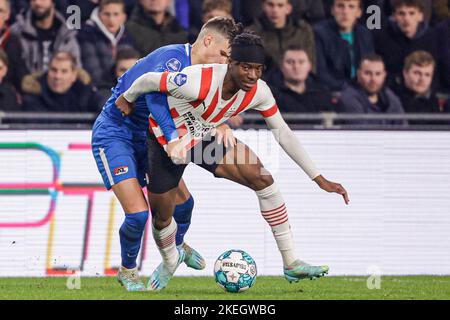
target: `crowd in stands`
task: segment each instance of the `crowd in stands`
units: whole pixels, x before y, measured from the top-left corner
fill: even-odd
[[[204,22],[215,16],[231,16],[262,37],[266,51],[266,68],[263,79],[270,85],[281,111],[285,113],[315,113],[329,111],[344,113],[437,113],[450,112],[450,6],[450,0],[57,0],[0,0],[0,111],[100,112],[118,78],[139,59],[156,49],[167,44],[193,42]],[[77,5],[81,10],[81,29],[74,29],[66,22],[72,13],[71,5]],[[367,8],[375,4],[380,10],[380,28],[372,29],[374,11],[367,12]]]

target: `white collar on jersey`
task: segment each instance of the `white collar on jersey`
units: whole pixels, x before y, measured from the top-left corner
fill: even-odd
[[[187,57],[191,58],[190,57],[191,49],[191,45],[188,43],[186,43],[185,46],[186,53]]]

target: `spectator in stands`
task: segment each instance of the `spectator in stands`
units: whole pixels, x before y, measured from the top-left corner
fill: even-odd
[[[24,102],[24,107],[27,111],[46,112],[100,112],[102,99],[90,84],[90,79],[87,73],[77,68],[76,59],[71,53],[63,52],[57,52],[52,57],[49,66],[49,71],[43,74],[39,73],[26,76],[23,82]]]
[[[231,0],[206,0],[203,2],[202,11],[203,13],[202,18],[202,22],[205,23],[212,18],[219,16],[222,16],[232,18],[232,4]]]
[[[379,113],[396,114],[404,112],[400,99],[396,96],[392,90],[385,86],[387,74],[384,63],[381,56],[375,54],[371,54],[362,58],[357,74],[357,79],[351,83],[343,90],[339,100],[337,111],[345,113],[375,114]],[[361,120],[363,121],[351,121],[352,124],[388,124],[397,123],[398,121]]]
[[[0,49],[0,111],[19,111],[19,106],[16,92],[12,85],[6,81],[6,75],[8,71],[8,57],[4,50]]]
[[[83,68],[91,75],[93,84],[96,85],[100,82],[104,71],[110,69],[114,63],[118,49],[119,50],[126,47],[133,47],[133,41],[127,32],[124,25],[126,20],[125,8],[125,4],[123,0],[101,0],[99,7],[95,9],[83,29],[79,32],[78,39],[81,47]]]
[[[312,58],[313,70],[315,70],[315,46],[314,35],[311,27],[306,21],[294,19],[291,15],[293,9],[289,0],[263,0],[263,14],[255,20],[254,24],[250,28],[263,38],[268,59],[266,64],[269,71],[278,66],[279,61],[281,61],[282,54],[290,45],[294,44],[302,46]]]
[[[11,34],[9,26],[8,21],[11,15],[10,4],[9,0],[0,0],[0,49],[4,49],[8,57],[9,63],[8,74],[7,72],[6,78],[8,82],[12,83],[16,90],[20,90],[21,82],[22,78],[29,72],[26,68],[22,54],[23,52],[21,45],[20,39],[15,35]]]
[[[232,18],[232,0],[205,0],[202,4],[201,10],[202,14],[200,23],[192,23],[189,30],[189,42],[194,42],[197,37],[200,30],[203,24],[207,22],[210,19],[218,16],[222,16]]]
[[[374,52],[374,48],[372,35],[366,27],[357,23],[362,14],[361,5],[361,0],[335,0],[332,9],[333,18],[318,23],[315,27],[317,58],[317,74],[320,81],[334,91],[340,91],[351,79],[355,77],[361,57]]]
[[[405,112],[410,113],[435,113],[444,111],[444,105],[445,101],[440,102],[432,85],[433,75],[435,71],[436,64],[435,60],[431,54],[425,51],[417,51],[410,54],[405,60],[403,71],[403,81],[394,87],[396,92],[400,98],[404,107]],[[422,121],[419,123],[426,123]]]
[[[376,52],[383,57],[389,76],[390,83],[402,76],[401,75],[405,58],[411,53],[418,50],[424,50],[430,52],[436,59],[437,55],[437,43],[435,34],[424,21],[425,17],[425,8],[423,0],[392,0],[393,10],[393,19],[389,21],[388,26],[380,30],[374,31]]]
[[[188,41],[188,32],[182,28],[176,19],[167,12],[171,0],[140,0],[133,11],[131,16],[126,25],[128,31],[136,43],[136,47],[140,52],[143,57],[156,49],[167,44],[180,43],[184,43]]]
[[[302,19],[311,24],[315,23],[325,18],[325,11],[321,0],[289,0],[293,8],[292,15],[294,19]],[[251,25],[257,17],[259,17],[262,13],[262,7],[261,5],[264,0],[244,0],[246,1],[233,0],[233,6],[235,15],[235,19],[242,22],[245,26]]]
[[[324,111],[329,111],[333,110],[331,93],[324,86],[320,85],[311,73],[312,69],[312,64],[307,52],[301,46],[292,45],[285,50],[280,63],[280,69],[273,73],[268,80],[280,111],[284,113],[290,112],[305,113],[316,113]]]
[[[116,84],[118,78],[122,76],[125,72],[135,64],[140,57],[140,53],[132,48],[125,48],[118,51],[115,61],[114,65],[108,69],[104,71],[101,81],[97,87],[100,93],[104,99],[104,103],[111,95],[111,90]]]
[[[76,59],[78,65],[81,65],[80,60],[80,49],[76,37],[76,30],[69,30],[66,25],[64,16],[55,10],[54,0],[30,0],[30,10],[17,17],[17,21],[11,28],[11,32],[19,36],[21,40],[26,66],[30,72],[43,71],[47,70],[51,56],[54,52],[61,51],[71,52]]]
[[[438,25],[436,29],[436,34],[438,38],[439,49],[438,52],[438,68],[440,76],[440,80],[441,90],[450,95],[450,18]]]

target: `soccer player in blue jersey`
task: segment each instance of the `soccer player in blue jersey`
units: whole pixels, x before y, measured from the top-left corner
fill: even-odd
[[[92,135],[92,151],[107,190],[112,189],[125,212],[125,219],[119,231],[122,263],[118,275],[118,281],[129,291],[144,291],[145,287],[138,275],[136,262],[149,212],[148,204],[141,188],[146,185],[147,153],[146,134],[149,125],[148,121],[149,111],[160,126],[168,145],[168,153],[178,140],[178,133],[170,114],[166,95],[155,93],[147,94],[137,99],[132,114],[125,117],[115,105],[116,99],[130,87],[136,79],[147,72],[180,71],[186,67],[194,64],[225,63],[230,52],[230,42],[241,29],[231,18],[216,17],[210,20],[204,25],[194,45],[185,44],[169,45],[158,49],[141,59],[120,78],[116,86],[112,89],[112,94],[94,124]],[[177,246],[186,253],[185,264],[195,269],[204,269],[205,263],[200,254],[184,242],[184,236],[190,224],[194,201],[182,179],[177,187],[174,217],[178,226],[176,234],[170,235],[176,238]],[[223,139],[227,139],[228,126],[224,125],[220,134]]]

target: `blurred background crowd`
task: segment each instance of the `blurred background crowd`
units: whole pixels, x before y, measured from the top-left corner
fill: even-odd
[[[166,44],[193,42],[204,22],[215,16],[230,16],[263,37],[266,51],[266,69],[263,77],[271,87],[281,111],[285,113],[318,113],[328,111],[343,113],[450,113],[450,0],[118,0],[0,0],[0,111],[47,112],[88,112],[99,113],[117,79],[140,58]],[[66,21],[74,12],[68,9],[72,4],[81,7],[81,26],[79,30],[68,28]],[[366,9],[375,4],[380,10],[380,28],[368,28],[379,21]]]

